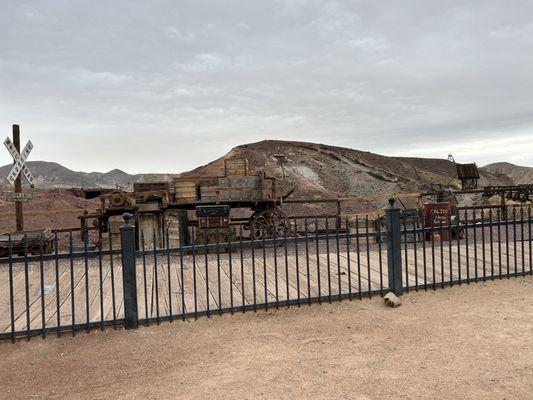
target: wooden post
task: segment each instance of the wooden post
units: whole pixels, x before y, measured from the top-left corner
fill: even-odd
[[[23,226],[23,207],[21,201],[15,201],[16,226],[16,231],[19,232],[23,231],[24,227]],[[12,127],[13,143],[18,153],[20,154],[20,132],[19,125],[14,124]],[[20,172],[15,181],[15,193],[22,193],[22,178]]]

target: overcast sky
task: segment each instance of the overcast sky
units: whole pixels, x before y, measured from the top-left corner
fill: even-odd
[[[20,123],[23,143],[29,138],[35,147],[29,159],[55,161],[73,169],[87,171],[120,168],[130,172],[181,172],[221,156],[236,145],[266,139],[302,140],[349,147],[386,154],[445,158],[451,152],[458,161],[482,164],[503,160],[533,167],[533,1],[276,1],[272,0],[210,1],[59,1],[0,1],[0,129],[7,137],[13,123]],[[6,149],[0,151],[0,164],[11,162]]]

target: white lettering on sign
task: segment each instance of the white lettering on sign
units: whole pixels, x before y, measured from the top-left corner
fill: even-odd
[[[12,185],[14,185],[15,181],[21,172],[22,172],[30,184],[33,185],[35,180],[33,176],[25,164],[27,159],[33,148],[33,145],[31,141],[28,141],[22,152],[19,154],[9,136],[4,142],[4,144],[13,158],[14,164],[7,177],[7,181]]]
[[[33,193],[28,193],[6,192],[0,192],[0,199],[10,202],[20,202],[29,201],[33,199],[35,197]]]

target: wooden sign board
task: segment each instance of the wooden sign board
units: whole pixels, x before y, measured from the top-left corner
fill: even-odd
[[[443,202],[439,203],[428,203],[424,204],[425,227],[438,228],[442,225],[446,227],[451,219],[452,206],[450,202]],[[442,232],[442,236],[441,240],[449,240],[449,233],[448,229],[444,228]],[[430,241],[432,233],[427,231],[426,235],[426,239]],[[433,231],[433,235],[441,233],[437,230]]]
[[[5,191],[4,192],[0,192],[0,199],[10,202],[26,202],[31,200],[35,198],[35,195],[32,193],[21,193]]]

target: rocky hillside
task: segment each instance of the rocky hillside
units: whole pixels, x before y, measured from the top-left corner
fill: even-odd
[[[482,168],[483,171],[493,174],[497,177],[505,180],[510,179],[513,184],[533,184],[533,167],[518,166],[510,163],[505,162],[496,163],[490,164]]]
[[[34,198],[30,201],[23,203],[24,215],[24,226],[26,230],[43,229],[51,227],[54,228],[75,228],[81,226],[78,217],[85,209],[90,210],[94,210],[99,208],[99,198],[88,200],[75,196],[67,190],[57,188],[55,189],[33,189]],[[0,199],[0,233],[13,232],[15,229],[14,204]],[[26,188],[26,193],[30,190]]]
[[[223,160],[232,157],[247,157],[253,170],[264,168],[268,175],[282,179],[284,169],[286,177],[286,187],[295,187],[293,198],[354,197],[353,210],[382,207],[390,197],[400,197],[409,202],[418,197],[416,193],[428,191],[439,186],[459,189],[461,184],[456,178],[456,169],[453,163],[443,159],[408,158],[404,157],[389,157],[363,151],[312,143],[277,141],[264,141],[256,143],[238,146],[219,159],[188,172],[182,175],[223,175]],[[492,169],[480,168],[480,186],[487,185],[513,184],[513,178],[503,174],[496,175]],[[282,169],[275,155],[284,154],[286,159]]]

